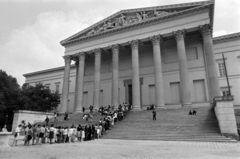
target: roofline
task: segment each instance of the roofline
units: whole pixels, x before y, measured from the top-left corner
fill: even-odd
[[[64,70],[65,66],[60,66],[62,67],[57,67],[49,69],[43,70],[38,71],[25,74],[22,75],[25,77],[27,77],[39,74],[42,74],[51,72],[60,71]],[[75,64],[73,64],[69,67],[72,68],[76,67]]]
[[[67,41],[78,36],[81,36],[81,34],[83,35],[86,31],[90,30],[90,29],[99,25],[105,21],[107,21],[112,18],[120,14],[130,12],[136,12],[141,10],[141,11],[145,10],[143,11],[158,9],[168,9],[180,7],[188,7],[200,5],[208,5],[213,4],[214,1],[212,0],[210,0],[206,1],[202,1],[196,2],[175,4],[160,6],[150,7],[140,8],[132,9],[122,10],[96,23],[77,33],[59,42],[63,46],[65,46],[65,43],[69,42]],[[106,32],[110,32],[113,30],[110,30]],[[129,26],[124,26],[127,27]]]
[[[153,18],[148,20],[135,23],[131,25],[127,25],[122,27],[117,28],[106,31],[96,34],[88,36],[80,37],[80,38],[68,41],[63,41],[59,43],[63,46],[66,46],[72,44],[82,41],[88,40],[91,39],[105,35],[110,34],[124,30],[126,30],[132,28],[138,27],[143,25],[147,25],[151,23],[155,23],[160,21],[164,21],[164,20],[173,18],[178,17],[184,15],[186,15],[193,12],[201,11],[209,8],[211,13],[212,8],[211,10],[213,4],[212,3],[210,4],[201,6],[189,9],[172,14],[160,17]],[[210,20],[211,26],[212,24],[213,23],[211,17],[212,17],[210,13]],[[92,25],[91,27],[93,27]]]
[[[213,43],[218,43],[226,41],[234,40],[240,38],[240,32],[235,33],[231,34],[215,37],[213,39]],[[63,71],[65,67],[63,66],[60,67],[52,68],[51,69],[43,70],[35,72],[24,74],[22,75],[25,77],[33,76],[34,75],[47,73],[52,72],[59,71]],[[70,66],[72,67],[71,68],[77,67],[74,64]]]
[[[212,2],[211,2],[212,0],[207,0],[205,1],[192,2],[186,3],[181,3],[166,5],[157,6],[147,7],[138,8],[132,9],[128,9],[122,10],[120,11],[129,12],[135,12],[145,10],[143,11],[153,10],[157,8],[160,9],[170,9],[175,8],[190,7],[200,5],[212,4]]]
[[[219,43],[232,40],[239,39],[240,39],[240,32],[236,32],[238,33],[234,33],[221,36],[215,37],[213,39],[213,43]]]

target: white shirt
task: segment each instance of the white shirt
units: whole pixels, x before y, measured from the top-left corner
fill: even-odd
[[[85,138],[85,133],[86,132],[82,131],[82,138]]]
[[[18,133],[20,132],[20,128],[18,127],[16,127],[15,132]]]
[[[73,134],[73,128],[71,128],[70,127],[69,132],[70,135]]]
[[[50,131],[53,132],[55,131],[55,128],[54,127],[50,127]]]
[[[17,136],[21,135],[20,134],[20,129],[21,128],[17,127],[16,126],[15,133],[17,133]]]

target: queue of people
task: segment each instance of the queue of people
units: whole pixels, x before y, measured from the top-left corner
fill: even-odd
[[[98,139],[102,137],[102,135],[107,134],[107,131],[111,129],[117,121],[121,121],[124,117],[126,114],[131,108],[129,104],[124,103],[123,106],[119,105],[118,109],[111,109],[108,107],[102,107],[101,109],[101,113],[104,117],[97,122],[99,123],[95,123],[83,125],[79,124],[78,126],[72,125],[71,127],[63,126],[54,126],[53,124],[49,126],[48,124],[49,120],[47,116],[46,121],[45,119],[46,124],[40,125],[34,124],[36,125],[31,125],[30,123],[26,124],[23,122],[16,128],[14,136],[14,140],[12,144],[12,146],[17,146],[17,141],[19,140],[20,132],[23,131],[24,133],[24,138],[23,138],[25,147],[26,146],[31,145],[39,145],[48,143],[52,144],[57,143],[69,143],[80,142]]]
[[[24,143],[25,146],[34,145],[40,145],[48,143],[52,144],[57,143],[73,143],[77,141],[81,141],[80,142],[92,140],[100,138],[106,130],[103,126],[103,124],[96,124],[81,126],[80,124],[77,126],[72,125],[71,127],[64,126],[60,126],[54,127],[54,125],[49,126],[41,125],[27,125],[27,127],[25,127],[20,124],[15,130],[14,141],[12,145],[13,146],[17,146],[17,142],[19,138],[20,134],[20,131],[24,131],[25,135],[23,139]]]

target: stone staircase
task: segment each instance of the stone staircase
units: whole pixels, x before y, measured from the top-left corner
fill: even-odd
[[[87,121],[82,119],[83,113],[77,113],[69,114],[69,120],[64,120],[64,115],[62,115],[58,116],[58,121],[54,123],[54,118],[51,118],[49,122],[49,125],[54,124],[54,126],[67,126],[69,127],[73,125],[78,126],[80,123],[83,127],[83,125],[94,124],[98,124],[99,120],[104,118],[102,117],[104,116],[102,116],[98,113],[95,112],[91,115],[93,115],[93,120],[91,121]],[[46,124],[43,122],[39,122],[41,123],[36,123],[39,124]]]
[[[118,139],[141,140],[157,140],[180,141],[199,141],[230,142],[237,142],[234,140],[221,136],[216,117],[213,109],[207,108],[196,108],[197,116],[188,115],[189,109],[177,109],[165,110],[161,109],[156,111],[157,113],[157,120],[155,121],[152,120],[152,111],[142,110],[144,111],[130,111],[122,122],[117,122],[112,130],[108,131],[107,135],[103,136],[104,139]]]

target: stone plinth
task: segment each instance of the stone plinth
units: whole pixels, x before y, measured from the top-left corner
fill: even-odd
[[[3,148],[9,147],[9,140],[12,135],[13,137],[12,132],[0,132],[0,146],[1,150]]]
[[[233,104],[233,97],[231,96],[227,96],[229,97],[215,97],[214,99],[215,105],[215,109],[214,107],[215,112],[218,122],[220,130],[222,135],[229,137],[231,137],[235,139],[239,140],[239,136],[237,130],[236,121]]]
[[[15,132],[16,127],[24,120],[27,125],[28,121],[30,124],[33,124],[37,122],[41,122],[45,121],[47,115],[49,119],[50,118],[54,117],[54,114],[53,113],[39,112],[35,111],[31,111],[19,110],[14,112],[14,116],[12,128],[12,132]]]

